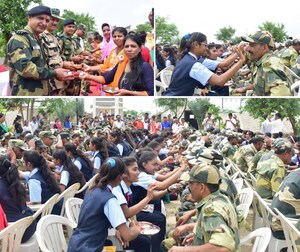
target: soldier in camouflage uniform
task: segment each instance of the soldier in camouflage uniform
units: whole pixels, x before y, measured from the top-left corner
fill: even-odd
[[[237,146],[236,148],[238,137],[236,135],[232,135],[227,137],[228,141],[223,147],[221,151],[221,155],[222,153],[223,157],[226,157],[232,160],[234,155],[237,150]]]
[[[277,208],[282,214],[288,218],[294,218],[299,219],[300,215],[300,191],[299,187],[300,183],[300,169],[293,171],[287,176],[283,180],[280,186],[278,192],[274,196],[273,201],[272,199],[271,209]],[[271,226],[272,232],[275,237],[279,239],[285,239],[282,227],[280,221],[276,218],[272,218],[272,222]]]
[[[45,53],[48,59],[48,64],[50,69],[63,68],[72,69],[75,63],[65,61],[65,63],[60,55],[61,49],[57,38],[53,35],[54,31],[58,28],[58,24],[61,19],[59,15],[60,11],[57,9],[51,9],[51,15],[50,20],[45,31],[41,34],[41,38]],[[64,86],[66,82],[54,79],[50,79],[50,85],[51,89],[50,91],[50,95],[55,95],[64,96],[65,94]]]
[[[189,187],[193,198],[198,202],[196,206],[197,207],[198,213],[196,225],[192,224],[186,224],[190,225],[190,229],[193,229],[193,233],[187,236],[183,242],[183,245],[192,245],[189,249],[189,251],[198,251],[205,248],[208,251],[222,247],[231,251],[239,251],[239,234],[237,216],[235,208],[227,197],[221,194],[219,190],[218,190],[220,182],[220,175],[218,169],[212,165],[202,164],[203,165],[198,165],[193,168],[190,173]],[[183,251],[183,248],[179,246],[173,246],[168,252],[179,252]],[[175,232],[173,237],[178,240]]]
[[[269,32],[263,31],[259,31],[247,37],[242,37],[242,40],[248,42],[247,50],[253,63],[251,67],[252,77],[252,83],[254,86],[254,95],[259,96],[290,96],[291,94],[290,89],[291,81],[285,71],[284,66],[281,62],[279,58],[273,53],[273,49],[275,45],[272,36]]]
[[[28,11],[28,22],[26,27],[22,30],[16,31],[16,34],[12,36],[7,45],[6,50],[8,58],[8,63],[10,70],[10,77],[11,95],[16,96],[45,96],[49,95],[49,79],[54,78],[66,78],[66,70],[59,68],[53,70],[48,68],[47,56],[45,56],[43,46],[40,40],[40,34],[46,29],[47,23],[50,19],[51,12],[49,7],[43,6],[37,6]]]
[[[264,142],[264,138],[260,136],[254,136],[256,137],[252,138],[252,143],[247,145],[242,146],[239,150],[236,151],[234,156],[234,160],[236,164],[239,168],[242,171],[246,173],[248,172],[250,165],[251,167],[251,163],[253,160],[253,158],[258,151],[260,151],[263,146]]]
[[[39,125],[41,129],[45,131],[46,130],[50,131],[51,129],[51,124],[49,119],[48,116],[47,112],[45,112],[43,113],[43,117],[44,118],[40,119]]]
[[[262,161],[258,162],[257,169],[257,174],[256,191],[262,198],[267,199],[272,199],[274,195],[278,192],[280,184],[286,175],[286,164],[289,164],[293,155],[294,155],[295,151],[291,143],[281,138],[279,138],[274,141],[273,145],[274,149],[274,154],[269,159]]]
[[[16,163],[13,162],[13,159],[12,161],[18,168],[20,171],[24,171],[26,170],[23,165],[22,161],[23,159],[23,155],[24,151],[28,150],[28,148],[27,144],[23,141],[19,139],[10,139],[8,143],[8,148],[11,148],[14,153],[15,153],[16,159]]]
[[[286,66],[290,68],[291,68],[295,67],[299,52],[300,48],[300,40],[296,39],[292,41],[292,45],[287,48],[284,49],[279,55],[280,59],[281,57],[281,62]]]

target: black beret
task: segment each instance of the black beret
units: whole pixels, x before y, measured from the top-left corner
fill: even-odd
[[[32,16],[44,14],[51,16],[51,9],[49,7],[45,6],[37,6],[35,7],[34,7],[28,11],[27,15],[30,16]]]
[[[63,26],[70,25],[71,24],[75,25],[76,24],[74,19],[67,19],[63,22]]]

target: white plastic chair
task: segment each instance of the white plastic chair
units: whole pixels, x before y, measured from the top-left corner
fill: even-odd
[[[167,90],[166,89],[169,87],[167,85],[157,80],[155,80],[155,84],[156,96],[162,96],[163,92]],[[157,90],[156,87],[160,88]]]
[[[244,182],[242,178],[237,178],[232,180],[236,188],[238,193],[240,192],[243,186]]]
[[[274,212],[277,214],[282,226],[286,241],[288,249],[288,252],[295,252],[299,251],[297,249],[296,240],[300,239],[300,232],[295,226],[298,220],[296,219],[293,220],[289,219],[282,214],[277,208],[274,208]]]
[[[251,180],[252,185],[255,189],[257,180],[256,178],[253,174],[249,172],[248,174]]]
[[[83,200],[78,198],[68,198],[65,205],[66,216],[70,221],[71,219],[74,223],[78,224],[78,221],[81,207]]]
[[[81,193],[92,186],[94,183],[94,182],[98,176],[98,173],[96,174],[88,181],[86,183],[81,189],[76,192],[76,194],[80,194]]]
[[[61,193],[57,199],[57,201],[56,203],[60,201],[62,198],[63,200],[63,202],[61,211],[60,215],[63,216],[64,216],[65,212],[65,204],[66,200],[72,197],[74,197],[74,196],[79,189],[80,187],[80,183],[76,183],[72,185],[63,192]]]
[[[242,188],[238,194],[239,202],[239,204],[246,204],[249,208],[252,203],[253,199],[253,190],[250,188],[243,188],[243,190]]]
[[[76,228],[76,224],[70,220],[64,217],[56,215],[47,215],[42,217],[38,223],[37,228],[37,238],[39,246],[42,252],[52,252],[67,251],[68,246],[64,232],[63,226],[66,226],[67,228],[72,230]],[[71,234],[69,234],[69,239]]]
[[[293,96],[297,96],[298,98],[300,95],[300,91],[299,93],[300,87],[299,88],[300,84],[300,80],[299,80],[295,82],[291,85],[291,91],[293,94]]]
[[[20,251],[20,246],[23,235],[27,228],[31,224],[33,220],[32,216],[24,218],[23,218],[15,222],[14,222],[0,232],[0,244],[1,252],[7,252]]]
[[[262,214],[262,225],[266,227],[270,227],[271,225],[269,218],[277,218],[278,220],[278,217],[270,208],[265,200],[261,198],[259,194],[255,191],[254,190],[254,195],[258,202],[261,214]],[[283,248],[287,247],[287,243],[286,240],[276,239],[272,234],[271,239],[268,249],[269,252],[279,251]]]
[[[165,86],[169,87],[171,81],[171,77],[173,72],[173,70],[165,69],[163,69],[160,74],[161,81]]]
[[[236,207],[237,209],[237,213],[238,211],[239,215],[242,215],[244,217],[245,221],[247,217],[249,212],[249,205],[245,204],[240,204]]]
[[[270,228],[266,227],[264,228],[260,228],[256,230],[253,231],[249,234],[243,238],[241,238],[240,243],[241,246],[254,239],[255,239],[251,252],[265,252],[269,244],[271,237],[271,232]]]

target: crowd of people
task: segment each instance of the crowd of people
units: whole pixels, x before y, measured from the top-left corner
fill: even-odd
[[[130,96],[154,96],[154,77],[152,58],[152,52],[145,45],[147,33],[143,32],[137,33],[133,31],[128,32],[124,27],[113,27],[107,23],[101,24],[102,35],[97,31],[89,31],[85,24],[76,24],[76,20],[69,18],[62,20],[59,9],[42,6],[38,6],[28,10],[28,23],[24,29],[16,31],[7,44],[6,51],[10,73],[11,96],[48,96],[57,95],[61,96],[70,95],[75,96],[82,95],[86,96],[92,92],[90,88],[92,80],[99,86],[101,95]],[[59,22],[63,23],[63,31],[58,31]],[[153,16],[150,12],[149,21],[153,26]],[[87,36],[86,42],[82,39]]]
[[[195,95],[216,96],[242,95],[267,96],[292,96],[291,86],[296,80],[289,70],[291,70],[300,77],[300,59],[299,55],[300,45],[300,39],[288,39],[284,46],[280,43],[275,43],[271,34],[266,31],[258,31],[246,37],[241,37],[242,42],[237,45],[230,44],[224,45],[212,43],[208,43],[205,35],[199,32],[189,33],[183,37],[179,46],[175,45],[156,45],[156,54],[157,80],[160,81],[160,71],[167,69],[172,71],[172,76],[167,89],[163,92],[163,96],[191,96]]]
[[[299,218],[297,210],[300,192],[296,186],[298,179],[300,136],[284,136],[276,122],[281,119],[280,112],[268,117],[268,128],[262,127],[265,132],[254,132],[242,129],[235,115],[229,114],[223,125],[218,129],[210,112],[203,122],[204,130],[197,130],[188,126],[186,122],[170,115],[163,117],[162,121],[146,113],[141,118],[114,116],[109,115],[103,110],[96,118],[83,117],[76,126],[68,116],[62,125],[58,120],[51,124],[46,112],[28,124],[34,128],[13,134],[5,133],[5,114],[0,114],[1,124],[0,180],[1,193],[0,205],[9,223],[33,214],[30,208],[32,204],[44,203],[56,193],[61,193],[75,183],[79,183],[81,187],[94,176],[97,176],[93,186],[77,197],[83,198],[78,224],[69,243],[69,251],[102,250],[103,246],[108,245],[106,240],[109,227],[117,228],[125,248],[137,251],[196,251],[201,248],[211,251],[216,251],[221,248],[231,251],[238,251],[240,246],[240,229],[245,221],[236,210],[238,191],[223,167],[223,160],[231,159],[243,173],[257,177],[256,191],[263,198],[272,200],[271,208],[277,208],[288,217]],[[165,205],[170,195],[179,192],[181,204],[176,215],[177,223],[173,230],[167,233]],[[159,227],[159,232],[151,237],[141,234],[140,221],[149,222]],[[279,239],[284,239],[282,227],[275,219],[272,223],[272,234]],[[26,241],[33,235],[38,220],[35,220],[27,229],[22,241]],[[61,202],[58,202],[53,209],[53,214],[61,214]],[[20,116],[13,123],[22,128]],[[5,227],[8,223],[2,222],[0,226]],[[128,220],[131,223],[129,227],[125,224]]]

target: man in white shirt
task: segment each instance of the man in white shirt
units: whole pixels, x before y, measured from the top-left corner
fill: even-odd
[[[232,113],[229,113],[228,115],[228,119],[226,119],[224,124],[225,128],[230,130],[235,131],[236,129],[236,124],[237,122],[233,117]]]
[[[204,130],[206,130],[213,127],[214,129],[215,125],[214,119],[212,119],[212,114],[210,113],[208,113],[206,118],[203,120],[202,125],[204,126]]]
[[[271,134],[278,133],[283,131],[283,126],[282,117],[280,113],[278,112],[274,115],[274,119],[273,120],[269,122],[269,124],[271,127]]]
[[[35,115],[34,117],[33,115],[32,120],[29,124],[29,126],[31,127],[31,131],[33,135],[35,131],[38,127],[39,125],[39,123],[37,121]]]
[[[116,116],[116,121],[114,122],[113,127],[116,127],[120,129],[125,127],[125,125],[123,121],[121,120],[121,116],[119,115]]]

